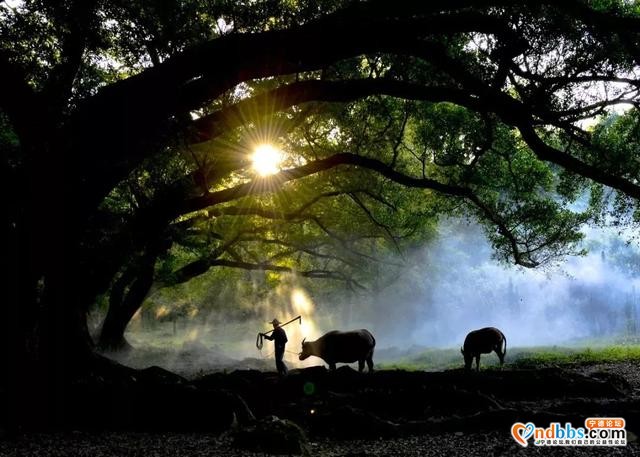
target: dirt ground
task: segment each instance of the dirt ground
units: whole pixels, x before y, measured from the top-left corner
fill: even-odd
[[[170,457],[189,456],[262,456],[267,454],[239,450],[232,445],[232,436],[229,432],[218,435],[203,433],[78,432],[54,433],[32,433],[24,435],[8,436],[0,433],[0,456],[70,456],[103,457],[121,456]],[[532,445],[523,449],[512,440],[509,429],[471,433],[467,431],[453,431],[437,434],[426,434],[380,439],[354,440],[342,440],[312,437],[308,443],[309,455],[318,456],[481,456],[623,456],[640,455],[640,443],[632,432],[628,435],[629,444],[625,447],[580,448],[576,447],[554,448],[539,448]],[[589,375],[606,372],[624,377],[633,391],[631,398],[636,399],[640,397],[640,369],[636,364],[629,362],[611,364],[581,365],[562,367],[571,371]]]
[[[242,451],[232,448],[229,438],[202,434],[179,434],[105,433],[98,434],[73,433],[69,434],[41,434],[25,436],[13,441],[0,443],[0,456],[49,457],[138,457],[237,456],[258,457],[266,454]],[[591,448],[538,448],[534,446],[522,448],[513,441],[505,429],[504,433],[471,434],[453,433],[434,436],[417,436],[404,438],[367,441],[356,440],[342,441],[321,440],[310,442],[311,455],[332,457],[381,456],[463,456],[467,457],[508,456],[629,456],[640,455],[640,444],[634,442],[625,447]]]

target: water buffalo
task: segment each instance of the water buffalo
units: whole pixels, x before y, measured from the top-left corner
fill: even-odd
[[[337,363],[350,363],[358,361],[359,367],[359,371],[363,372],[365,360],[368,366],[369,372],[373,372],[373,354],[375,346],[375,339],[371,333],[365,329],[349,331],[331,331],[325,334],[317,340],[306,342],[304,338],[302,345],[302,351],[299,355],[299,360],[304,360],[311,356],[315,356],[321,358],[328,363],[331,370],[335,370]]]
[[[476,360],[476,368],[479,372],[480,354],[493,352],[494,350],[500,359],[500,365],[503,365],[506,353],[507,343],[506,337],[499,329],[492,327],[488,327],[472,331],[466,336],[463,348],[461,348],[461,352],[464,358],[465,364],[465,369],[471,369],[474,356]]]

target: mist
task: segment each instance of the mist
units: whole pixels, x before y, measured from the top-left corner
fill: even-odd
[[[238,300],[238,309],[248,310],[231,315],[226,311],[214,311],[172,323],[155,324],[151,330],[136,319],[130,325],[126,338],[139,350],[136,356],[127,355],[124,361],[135,366],[160,365],[178,371],[236,368],[273,369],[272,344],[266,340],[260,352],[255,345],[256,333],[270,330],[269,320],[276,318],[283,322],[298,315],[302,315],[302,324],[295,322],[285,327],[289,338],[285,360],[291,368],[321,364],[321,360],[312,358],[302,363],[296,359],[303,338],[313,339],[330,330],[367,328],[376,336],[378,356],[387,360],[406,351],[415,352],[423,348],[459,348],[469,331],[487,326],[499,327],[505,334],[510,348],[552,345],[591,345],[619,338],[635,338],[640,329],[638,321],[640,281],[637,245],[625,243],[624,238],[611,229],[586,228],[584,245],[588,252],[586,256],[567,258],[555,265],[533,270],[499,262],[492,257],[492,250],[480,227],[460,220],[446,220],[440,224],[436,239],[404,255],[404,268],[388,267],[381,261],[381,277],[365,291],[355,292],[340,288],[325,292],[326,283],[317,280],[312,287],[291,277],[263,294],[241,301],[233,284],[216,296],[221,301]],[[266,275],[254,273],[246,276],[243,286],[257,291]],[[155,310],[166,310],[168,303]]]
[[[478,227],[451,220],[440,229],[442,235],[434,242],[412,253],[408,263],[413,264],[397,282],[378,294],[368,315],[377,333],[388,346],[416,345],[434,347],[460,346],[469,330],[495,325],[504,331],[511,346],[532,346],[562,344],[578,344],[590,339],[634,335],[637,331],[639,276],[624,267],[620,254],[629,256],[637,252],[634,245],[628,245],[611,229],[589,229],[584,243],[589,250],[586,256],[569,257],[559,264],[542,269],[530,269],[502,264],[492,258],[491,247]],[[612,242],[616,247],[615,258],[608,251]]]

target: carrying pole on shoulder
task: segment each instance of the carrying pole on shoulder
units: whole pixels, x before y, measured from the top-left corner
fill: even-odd
[[[263,346],[263,336],[273,332],[276,329],[273,329],[267,332],[258,333],[256,340],[256,349],[261,350]],[[282,327],[296,321],[296,320],[299,321],[300,326],[301,324],[301,315],[298,316],[280,325],[280,327]]]

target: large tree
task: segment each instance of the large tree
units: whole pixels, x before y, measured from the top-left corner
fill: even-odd
[[[583,216],[571,213],[562,205],[589,181],[613,189],[630,213],[636,212],[640,189],[636,148],[610,147],[605,133],[593,135],[580,124],[616,105],[639,106],[640,17],[634,3],[621,1],[512,2],[490,1],[319,2],[311,0],[284,2],[168,1],[156,6],[137,1],[83,1],[51,2],[28,0],[16,5],[0,4],[0,115],[7,182],[10,299],[5,311],[13,325],[8,348],[16,366],[41,366],[44,380],[68,374],[68,368],[91,356],[92,343],[86,327],[86,309],[101,292],[139,302],[153,280],[155,259],[171,248],[190,219],[215,206],[211,215],[261,209],[264,195],[309,181],[314,196],[326,191],[354,193],[353,201],[366,215],[368,203],[349,186],[365,184],[370,193],[381,183],[392,193],[402,186],[421,190],[404,202],[402,212],[412,211],[411,201],[441,195],[455,209],[484,223],[498,254],[529,268],[570,250]],[[252,133],[272,132],[261,140],[278,140],[292,159],[287,168],[268,178],[251,176],[248,154]],[[231,231],[211,247],[219,250],[233,236]],[[631,116],[626,134],[637,132],[637,116]],[[323,191],[323,182],[334,183]]]
[[[349,147],[356,152],[345,157],[377,167],[383,178],[367,169],[335,169],[289,181],[285,186],[273,186],[273,182],[261,180],[239,185],[248,191],[232,197],[234,205],[202,199],[192,206],[187,195],[182,202],[188,212],[167,225],[170,217],[143,232],[147,249],[129,262],[112,287],[109,310],[100,337],[100,345],[111,350],[126,346],[123,335],[127,322],[139,308],[143,300],[159,281],[164,286],[184,282],[216,266],[295,273],[301,276],[345,281],[347,286],[362,288],[377,252],[384,257],[396,256],[429,235],[438,215],[472,216],[486,225],[499,257],[530,267],[550,261],[572,251],[583,215],[572,214],[544,195],[553,189],[553,170],[541,164],[513,133],[452,105],[417,104],[379,97],[340,106],[332,110],[322,109],[322,114],[305,112],[302,124],[295,115],[292,122],[281,119],[278,125],[244,129],[250,138],[265,132],[284,139],[289,161],[317,162],[319,158],[335,156],[331,151]],[[149,215],[139,207],[139,201],[158,205],[148,182],[137,173],[109,200],[113,208],[128,207],[127,202],[135,201],[132,218]],[[154,278],[154,263],[172,244],[197,255],[195,259],[161,275]],[[211,149],[192,147],[188,152],[202,175],[210,176],[219,171],[219,163],[211,166]],[[422,188],[431,189],[437,182],[426,177],[427,172],[444,177],[448,185],[427,196]],[[468,154],[490,143],[492,147],[483,153],[483,162],[470,160]],[[149,241],[153,233],[161,233],[165,242]],[[216,181],[207,177],[207,182],[215,189]],[[287,172],[302,169],[290,164]],[[223,192],[229,192],[228,183],[223,183]],[[253,173],[240,167],[239,174]],[[189,194],[199,195],[192,185]],[[229,138],[224,144],[236,144]],[[152,177],[154,168],[146,168]]]

